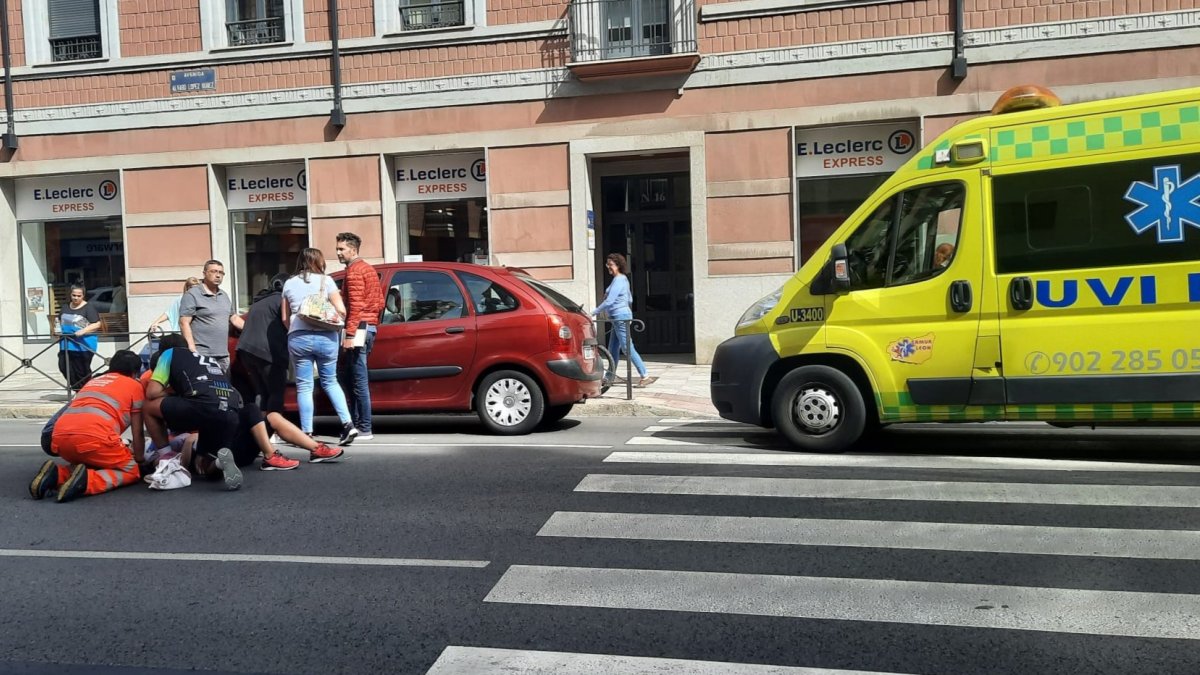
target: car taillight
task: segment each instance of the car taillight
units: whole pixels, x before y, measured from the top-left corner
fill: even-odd
[[[562,351],[570,351],[572,348],[572,343],[573,333],[562,317],[558,315],[548,315],[548,324],[550,341],[552,349]]]

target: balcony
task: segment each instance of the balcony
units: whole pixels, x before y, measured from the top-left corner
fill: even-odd
[[[102,58],[102,48],[101,37],[98,35],[81,36],[66,38],[50,39],[52,62],[65,62],[70,61]]]
[[[285,38],[284,20],[282,16],[235,21],[226,23],[229,46],[234,47],[259,45],[283,42]]]
[[[464,10],[463,1],[457,2],[438,2],[405,4],[400,7],[402,23],[402,30],[407,31],[459,26],[464,25]]]
[[[638,76],[684,74],[692,71],[699,62],[696,37],[696,17],[695,0],[571,0],[569,12],[569,23],[572,59],[568,66],[578,79],[585,80]]]

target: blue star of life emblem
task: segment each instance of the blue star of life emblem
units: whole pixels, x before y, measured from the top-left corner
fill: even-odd
[[[910,357],[916,352],[916,345],[909,339],[905,338],[900,341],[898,348],[899,355],[903,357]]]
[[[1131,184],[1124,197],[1128,201],[1137,204],[1139,208],[1127,214],[1124,218],[1137,234],[1142,234],[1151,229],[1156,229],[1158,243],[1183,243],[1185,226],[1200,228],[1200,174],[1193,175],[1185,181],[1181,179],[1180,165],[1154,167],[1154,184],[1137,181]]]

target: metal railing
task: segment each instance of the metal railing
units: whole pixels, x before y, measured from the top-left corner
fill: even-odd
[[[400,7],[402,22],[402,30],[407,31],[464,25],[465,17],[463,1],[458,2],[435,2],[420,4],[407,4]]]
[[[53,336],[41,349],[31,356],[15,353],[6,346],[6,339],[22,340],[22,345],[30,336],[22,334],[0,335],[0,355],[9,357],[18,364],[9,373],[0,368],[0,385],[19,373],[32,371],[43,377],[57,388],[62,388],[66,394],[67,400],[71,400],[75,392],[94,375],[108,367],[110,359],[87,347],[84,339],[71,335],[63,335]],[[36,365],[37,360],[51,350],[70,352],[74,351],[90,353],[92,362],[99,355],[99,364],[80,372],[73,372],[74,366],[69,358],[62,358],[60,367],[66,372],[56,376],[46,372]],[[162,338],[163,333],[143,333],[138,339],[130,341],[126,349],[139,353],[148,341],[156,348],[156,342]],[[121,333],[107,332],[99,335],[112,337]],[[69,349],[63,350],[63,344],[79,348],[74,350]],[[128,338],[132,338],[134,333],[124,333]],[[145,366],[145,355],[143,355],[143,365]]]
[[[569,11],[569,27],[573,62],[583,62],[697,52],[695,0],[571,0]]]
[[[619,346],[616,352],[608,350],[615,364],[620,361],[621,356],[625,355],[626,371],[625,381],[626,389],[626,400],[633,400],[632,384],[633,360],[628,356],[631,352],[633,332],[645,332],[645,323],[639,319],[626,319],[616,320],[595,318],[596,324],[622,324],[626,325],[624,344]],[[612,341],[606,340],[604,347],[609,345]],[[616,374],[615,370],[611,373],[615,380]],[[603,377],[608,378],[610,374],[606,372]]]
[[[89,59],[102,58],[102,47],[101,36],[97,35],[50,39],[52,62],[60,62]]]
[[[280,16],[238,21],[226,22],[229,46],[249,46],[281,42],[285,40],[284,18]]]

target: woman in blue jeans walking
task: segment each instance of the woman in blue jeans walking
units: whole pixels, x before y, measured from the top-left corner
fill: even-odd
[[[349,446],[359,433],[352,423],[345,396],[336,378],[336,368],[339,351],[339,330],[322,323],[315,322],[300,314],[301,308],[307,298],[318,294],[328,299],[343,322],[346,315],[346,309],[337,286],[325,273],[325,257],[320,249],[306,248],[298,256],[296,274],[288,279],[283,288],[282,319],[288,327],[288,349],[295,370],[299,411],[302,431],[312,436],[314,407],[313,397],[315,365],[322,386],[342,424],[342,432],[338,444]]]
[[[613,279],[606,291],[606,298],[592,313],[595,317],[604,312],[613,323],[613,329],[610,334],[608,348],[615,361],[614,366],[619,363],[621,354],[628,344],[628,356],[641,377],[637,386],[642,387],[653,383],[657,378],[648,376],[645,365],[629,337],[629,322],[633,317],[631,306],[632,298],[629,282],[626,274],[628,269],[625,257],[618,253],[610,253],[606,258],[606,269]]]

